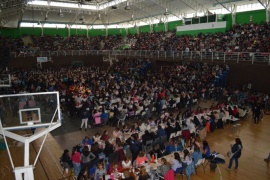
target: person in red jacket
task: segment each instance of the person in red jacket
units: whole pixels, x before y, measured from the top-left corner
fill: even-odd
[[[80,157],[81,155],[77,147],[73,147],[72,151],[71,158],[73,164],[74,170],[74,176],[76,177],[75,179],[77,178],[80,172],[81,168],[81,161]]]

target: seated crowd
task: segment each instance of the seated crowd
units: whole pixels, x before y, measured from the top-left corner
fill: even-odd
[[[253,23],[249,23],[247,24],[240,24],[234,25],[231,29],[224,33],[213,33],[199,34],[195,36],[187,35],[177,35],[175,30],[167,32],[160,32],[142,33],[133,35],[129,35],[125,38],[119,35],[110,35],[106,37],[99,36],[95,37],[88,37],[81,35],[73,35],[65,39],[57,35],[51,36],[46,35],[41,37],[31,36],[33,43],[32,47],[37,47],[42,51],[51,50],[49,51],[62,50],[111,50],[118,49],[126,42],[130,42],[130,50],[148,50],[171,51],[183,51],[187,52],[191,51],[212,52],[214,51],[219,52],[251,52],[260,53],[269,52],[270,47],[269,47],[268,43],[270,27],[268,23],[257,24]],[[24,46],[21,39],[14,39],[1,37],[2,41],[7,41],[6,45],[9,46],[12,51],[17,51],[17,48]],[[245,58],[246,54],[241,54],[239,58]]]

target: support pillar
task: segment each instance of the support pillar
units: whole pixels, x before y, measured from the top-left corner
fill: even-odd
[[[235,25],[236,23],[236,13],[237,7],[234,3],[231,7],[232,23],[232,25]]]
[[[165,32],[168,32],[168,23],[166,22],[164,22],[164,28]]]
[[[150,29],[150,33],[154,32],[153,31],[153,24],[149,24]]]
[[[43,29],[44,31],[43,27],[44,29],[44,24],[41,24],[41,36],[44,36],[44,32]]]
[[[270,17],[270,0],[266,0],[266,9],[265,7],[266,11],[266,21],[268,24]]]
[[[105,26],[106,38],[108,35],[108,30],[107,26]]]

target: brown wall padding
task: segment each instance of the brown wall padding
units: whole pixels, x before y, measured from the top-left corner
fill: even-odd
[[[52,59],[53,63],[50,62],[42,63],[42,67],[46,67],[65,66],[70,66],[73,61],[80,61],[86,66],[94,66],[92,65],[99,66],[106,66],[109,64],[104,62],[103,61],[103,56],[99,55],[100,56],[53,56]],[[19,68],[24,68],[37,67],[37,62],[36,57],[25,57],[27,58],[22,57],[18,57],[16,58],[11,58],[11,60],[9,64],[10,67]]]

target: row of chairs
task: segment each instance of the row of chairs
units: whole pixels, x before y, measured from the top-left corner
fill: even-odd
[[[197,164],[192,163],[190,164],[183,170],[180,168],[178,168],[175,172],[171,169],[167,172],[165,176],[162,176],[159,174],[158,173],[156,174],[159,179],[169,180],[170,178],[168,177],[173,177],[177,174],[180,174],[178,175],[182,176],[182,180],[184,178],[184,174],[186,176],[188,180],[190,180],[191,175],[196,174],[197,174],[197,173],[196,169],[200,167],[201,166],[202,166],[205,173],[205,168],[204,164],[205,162],[205,158],[201,159],[197,162]]]

